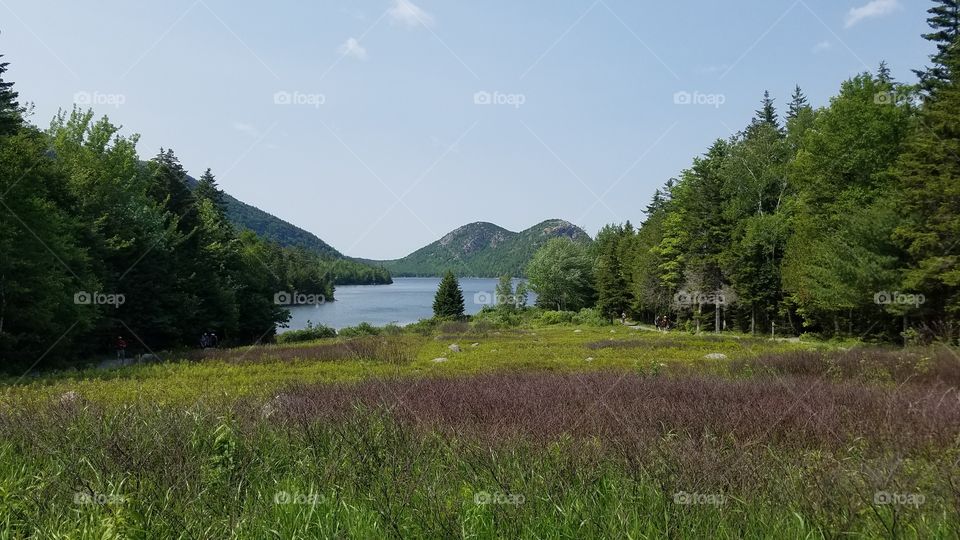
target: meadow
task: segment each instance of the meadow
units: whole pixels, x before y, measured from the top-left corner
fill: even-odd
[[[944,347],[898,348],[824,342],[655,332],[621,326],[559,325],[506,329],[460,322],[427,330],[167,355],[164,362],[105,370],[75,370],[1,381],[0,400],[0,538],[310,538],[319,537],[530,538],[685,537],[876,538],[957,538],[960,533],[960,365],[956,350]]]

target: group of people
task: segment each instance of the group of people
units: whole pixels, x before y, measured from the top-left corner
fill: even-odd
[[[213,332],[205,332],[201,337],[200,341],[200,345],[202,349],[211,348],[218,348],[219,342],[217,335]]]
[[[671,321],[667,315],[661,315],[656,318],[655,323],[657,329],[664,332],[670,329],[671,325]]]

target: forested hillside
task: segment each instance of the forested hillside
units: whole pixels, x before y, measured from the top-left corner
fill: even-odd
[[[957,44],[960,14],[941,4],[930,11],[932,32],[925,37],[939,45],[931,67],[920,71],[922,84],[914,86],[895,81],[886,65],[843,82],[828,107],[811,108],[799,86],[781,111],[766,93],[754,118],[736,136],[716,140],[691,166],[656,192],[638,229],[629,223],[609,226],[601,230],[589,255],[561,250],[564,258],[545,267],[585,265],[592,274],[595,298],[584,297],[611,317],[625,311],[646,322],[665,315],[692,329],[732,329],[770,334],[811,332],[823,335],[922,341],[957,338],[960,307],[960,55]],[[534,287],[555,287],[541,265],[535,269]]]
[[[491,223],[480,222],[468,224],[449,233],[442,238],[420,249],[401,259],[388,261],[370,261],[384,266],[395,276],[439,276],[451,269],[456,275],[476,277],[522,276],[527,263],[539,247],[552,238],[564,237],[580,243],[589,243],[591,237],[580,228],[563,220],[556,219],[544,221],[519,233],[510,231]]]
[[[280,247],[249,231],[238,230],[228,219],[226,198],[209,169],[191,190],[186,174],[172,150],[162,150],[145,164],[136,151],[137,135],[125,136],[106,118],[95,119],[91,110],[59,114],[45,132],[28,123],[13,84],[2,78],[8,64],[0,64],[0,339],[0,369],[17,370],[82,358],[86,354],[111,350],[121,336],[132,354],[197,343],[202,332],[215,331],[225,343],[247,343],[270,339],[289,315],[280,301],[284,292],[297,291],[332,301],[334,279],[379,279],[376,271],[349,261],[340,262],[302,249]]]
[[[392,282],[390,274],[386,269],[377,264],[367,264],[345,257],[338,251],[313,234],[283,220],[256,207],[243,202],[226,193],[222,193],[227,219],[240,230],[249,230],[255,232],[257,236],[280,246],[300,250],[319,256],[325,272],[333,276],[335,285],[386,284]],[[195,189],[199,182],[188,175],[186,180],[191,189]]]

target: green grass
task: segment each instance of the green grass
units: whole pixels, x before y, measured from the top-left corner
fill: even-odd
[[[248,361],[259,355],[301,350],[310,344],[304,343],[233,349],[230,356],[238,362],[211,361],[199,362],[181,360],[158,364],[129,366],[107,370],[91,369],[57,372],[35,379],[0,379],[0,400],[11,402],[53,399],[72,390],[96,403],[120,405],[136,399],[159,404],[189,404],[201,399],[231,399],[249,395],[266,396],[291,383],[349,382],[372,378],[436,375],[468,375],[500,370],[531,370],[564,371],[605,369],[658,370],[662,364],[701,363],[725,365],[724,361],[706,361],[705,354],[724,353],[730,360],[754,357],[759,354],[825,348],[820,342],[794,343],[738,336],[732,337],[696,336],[680,333],[665,334],[622,327],[559,326],[519,330],[496,330],[429,336],[403,336],[415,357],[409,364],[397,366],[363,359],[333,362],[307,356],[296,356],[293,361]],[[591,350],[585,345],[603,340],[642,341],[646,345],[626,349],[610,348]],[[458,343],[462,352],[452,353],[448,347]],[[433,362],[437,358],[447,358],[447,362]]]
[[[570,373],[611,370],[651,377],[696,375],[734,380],[729,367],[738,361],[798,351],[837,349],[835,344],[659,333],[627,328],[564,325],[536,328],[470,331],[461,334],[384,336],[359,339],[392,340],[410,352],[404,361],[363,358],[332,360],[310,356],[312,350],[344,339],[224,351],[218,360],[179,361],[106,370],[63,371],[28,380],[6,379],[0,385],[0,538],[256,538],[379,537],[466,538],[754,537],[809,538],[859,537],[956,538],[960,493],[948,489],[960,479],[960,443],[908,455],[853,439],[843,447],[782,447],[763,441],[738,441],[723,433],[685,434],[668,425],[641,455],[600,436],[534,442],[519,434],[492,441],[465,433],[405,424],[391,411],[361,409],[344,417],[279,421],[262,407],[291,386],[448,377],[520,371]],[[929,500],[924,506],[878,505],[872,502],[875,471],[886,471],[907,493],[924,492]],[[694,492],[722,504],[678,504],[677,492]],[[724,354],[726,359],[705,359],[711,353]]]

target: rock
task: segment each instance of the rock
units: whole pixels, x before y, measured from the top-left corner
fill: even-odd
[[[138,362],[158,362],[161,360],[156,354],[143,354],[138,357]]]
[[[578,329],[574,330],[574,333],[582,333],[582,330],[581,329]]]
[[[433,358],[432,362],[437,363],[441,363],[446,362],[449,360],[447,358],[443,357]]]
[[[452,352],[458,353],[461,352],[461,347],[457,344],[452,344],[448,346],[448,349]]]
[[[77,392],[72,390],[65,393],[60,396],[59,401],[61,405],[71,405],[75,403],[80,400],[80,394]]]
[[[591,362],[595,359],[592,357],[587,357],[584,361]]]
[[[471,347],[475,348],[479,347],[480,344],[478,343],[473,343],[472,342]]]
[[[711,353],[704,356],[706,357],[703,358],[714,360],[722,360],[727,359],[727,355],[720,353]]]
[[[610,333],[616,333],[616,330],[611,330]]]

